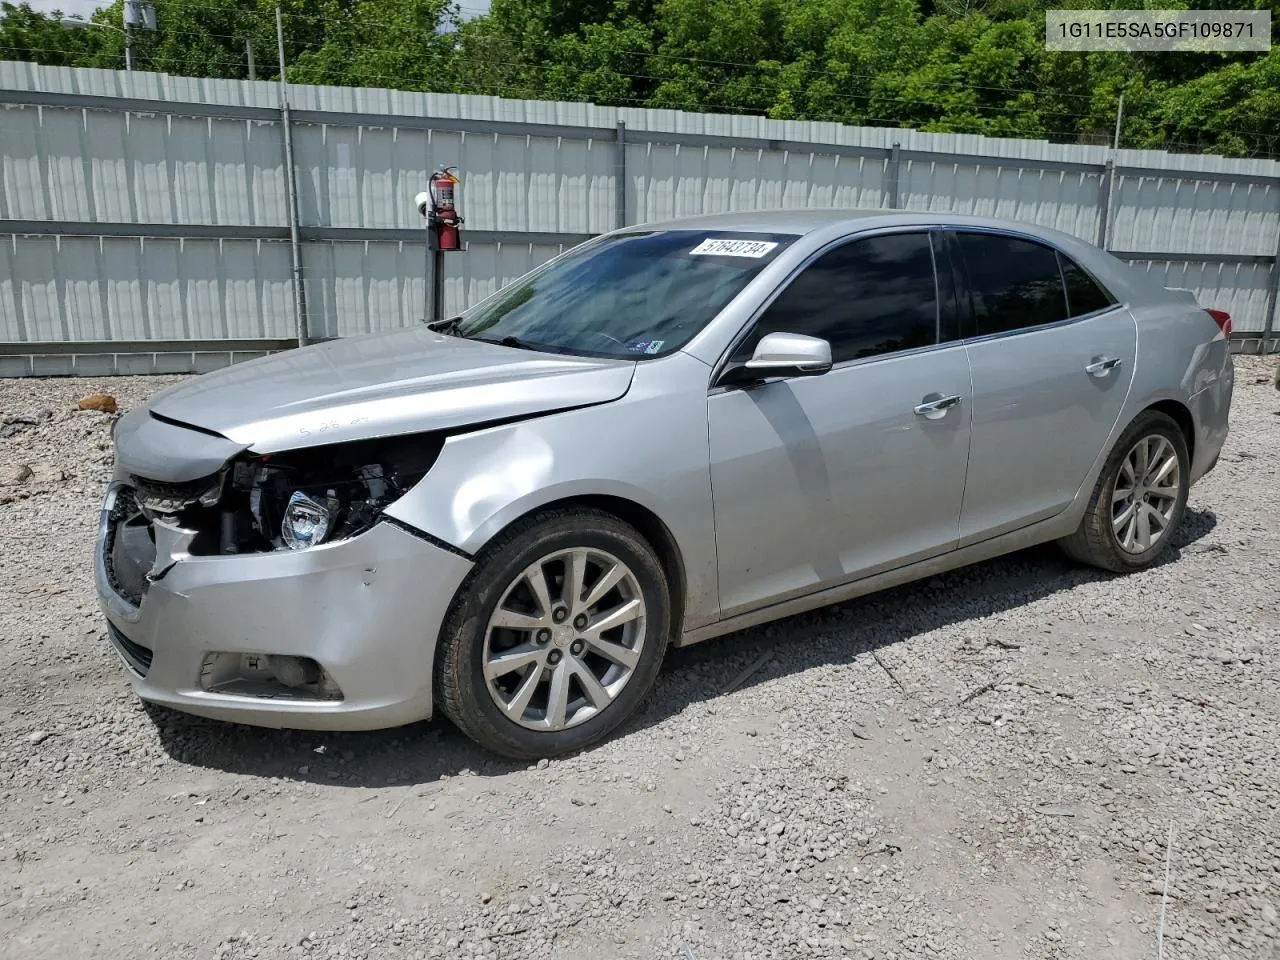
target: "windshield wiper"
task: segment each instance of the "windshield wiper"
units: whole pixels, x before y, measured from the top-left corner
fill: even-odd
[[[534,352],[574,356],[581,356],[585,355],[571,348],[560,345],[552,344],[531,342],[512,335],[507,335],[497,339],[481,337],[473,337],[467,338],[481,342],[494,344]]]
[[[433,331],[448,334],[455,334],[462,320],[460,315],[441,321],[427,323],[427,327]]]
[[[534,351],[542,351],[544,348],[522,340],[514,335],[507,335],[495,340],[479,337],[473,338],[484,342],[495,343],[502,346],[519,349]]]

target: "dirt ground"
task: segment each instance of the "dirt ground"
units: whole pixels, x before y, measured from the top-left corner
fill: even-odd
[[[1275,359],[1240,358],[1231,436],[1218,468],[1196,487],[1169,561],[1127,579],[1075,567],[1049,546],[674,653],[644,713],[601,747],[563,761],[527,766],[492,760],[441,720],[373,734],[317,735],[216,724],[142,706],[133,697],[95,606],[90,562],[97,507],[109,469],[108,416],[73,409],[78,398],[103,389],[130,407],[169,381],[159,378],[0,381],[0,950],[2,958],[472,958],[754,960],[806,958],[1280,958],[1280,394],[1271,383]]]

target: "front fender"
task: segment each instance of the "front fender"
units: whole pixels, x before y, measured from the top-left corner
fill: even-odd
[[[385,511],[390,516],[473,556],[511,523],[538,508],[578,497],[607,496],[624,499],[649,511],[668,527],[680,552],[686,581],[685,622],[686,629],[719,619],[716,560],[706,421],[707,367],[691,357],[679,354],[640,366],[630,392],[618,401],[488,428],[448,438],[432,469],[414,488]]]

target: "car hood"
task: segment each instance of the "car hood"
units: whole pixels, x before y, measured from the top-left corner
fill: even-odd
[[[610,401],[625,395],[636,367],[633,361],[575,357],[530,351],[443,335],[421,326],[392,332],[341,339],[245,362],[183,382],[155,395],[148,406],[153,415],[219,435],[257,452],[266,453],[358,439],[460,427]]]

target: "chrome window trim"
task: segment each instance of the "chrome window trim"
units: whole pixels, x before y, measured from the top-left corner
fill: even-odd
[[[1047,324],[1043,324],[987,334],[954,341],[956,344],[971,345],[1035,333],[1040,331],[1053,330],[1099,317],[1111,312],[1127,308],[1125,303],[1116,303],[1106,308]]]
[[[853,358],[834,365],[822,377],[828,376],[854,368],[876,363],[935,352],[946,349],[962,349],[966,344],[958,339],[946,342],[906,349],[868,357]],[[717,384],[713,382],[708,393],[709,397],[732,391],[742,390],[739,384]],[[760,383],[765,384],[774,382],[801,379],[814,379],[814,377],[777,376],[763,379]]]

